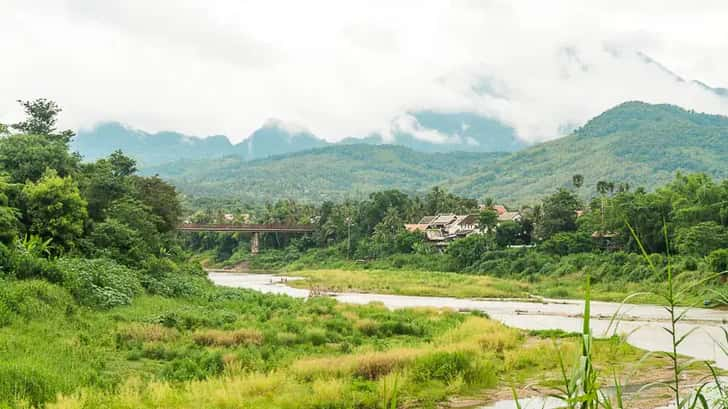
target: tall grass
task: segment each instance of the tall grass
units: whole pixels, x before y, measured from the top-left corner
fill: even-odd
[[[703,383],[692,390],[686,391],[687,386],[683,385],[682,376],[687,368],[692,365],[694,361],[681,359],[677,349],[697,330],[698,326],[681,333],[677,325],[685,319],[689,308],[677,308],[685,303],[684,295],[718,276],[714,275],[693,282],[682,288],[677,287],[670,255],[668,249],[665,288],[654,293],[660,298],[669,318],[668,326],[662,328],[670,335],[671,347],[669,351],[655,353],[665,356],[671,364],[672,379],[668,382],[656,382],[641,388],[638,393],[643,393],[650,387],[662,386],[669,390],[675,407],[679,409],[728,409],[728,393],[719,372],[710,363],[706,362],[712,376],[711,381]],[[559,355],[561,378],[560,394],[551,395],[562,400],[566,409],[625,409],[625,399],[624,388],[615,369],[613,376],[615,390],[611,396],[599,385],[597,373],[593,365],[593,342],[590,319],[591,297],[590,278],[587,274],[584,298],[584,316],[580,341],[580,353],[570,373],[563,355]],[[657,275],[661,271],[654,263],[631,225],[627,223],[629,229],[650,269]],[[716,340],[724,353],[728,356],[728,331],[724,327],[725,345]],[[609,328],[619,320],[619,308],[612,318]],[[642,293],[631,295],[624,299],[623,304]],[[521,408],[514,388],[514,396],[517,408]],[[667,241],[667,229],[665,225],[663,232]]]

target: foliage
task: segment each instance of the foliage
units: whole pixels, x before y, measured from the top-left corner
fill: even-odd
[[[574,231],[578,228],[576,222],[577,216],[577,212],[582,206],[581,202],[573,192],[565,189],[559,189],[557,192],[545,198],[542,205],[543,215],[541,222],[537,226],[537,234],[539,239],[547,239],[559,232],[565,232]]]
[[[421,153],[401,146],[391,145],[357,145],[338,145],[251,161],[236,155],[227,156],[213,160],[179,160],[143,169],[146,174],[157,174],[173,183],[188,196],[232,199],[236,202],[261,203],[293,198],[304,203],[320,203],[326,201],[340,201],[366,198],[370,193],[397,188],[409,192],[426,192],[434,186],[454,177],[466,175],[505,156],[501,153],[470,153],[462,152],[440,153]],[[430,191],[431,206],[426,211],[436,212],[449,207],[447,195]]]
[[[24,183],[28,181],[37,181],[43,176],[47,168],[55,169],[59,176],[64,177],[75,174],[78,168],[79,158],[69,153],[64,142],[42,135],[13,135],[8,137],[0,138],[0,170],[8,174],[12,183]]]
[[[43,237],[52,239],[54,244],[66,249],[73,247],[76,240],[83,234],[84,222],[87,216],[86,203],[73,180],[69,177],[61,177],[53,170],[48,170],[38,182],[28,182],[22,190],[25,210],[25,217],[29,222],[29,232]]]
[[[541,244],[539,249],[547,253],[559,255],[565,255],[577,253],[590,252],[593,248],[593,243],[590,234],[583,232],[560,232],[555,234]]]
[[[675,234],[675,246],[678,252],[682,254],[704,255],[721,248],[728,248],[728,227],[719,224],[713,221],[701,222],[691,226],[680,227]]]
[[[26,101],[18,100],[17,102],[21,104],[27,116],[27,120],[11,125],[11,128],[23,134],[36,135],[46,135],[63,143],[67,144],[74,135],[74,131],[66,130],[56,134],[56,130],[55,125],[57,121],[57,116],[62,110],[56,102],[42,98],[30,101]]]
[[[719,273],[728,271],[728,249],[719,249],[711,252],[707,257],[707,259],[713,272]]]
[[[138,275],[129,269],[110,260],[102,259],[59,259],[58,266],[64,274],[64,286],[68,288],[80,304],[97,308],[106,309],[121,305],[131,304],[133,297],[141,293],[142,289]]]
[[[455,262],[458,267],[462,268],[473,264],[480,260],[484,253],[494,249],[494,244],[493,240],[490,236],[477,234],[473,234],[465,238],[453,242],[447,249],[447,253]]]

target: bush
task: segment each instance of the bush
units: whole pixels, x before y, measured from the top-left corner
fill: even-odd
[[[203,270],[197,265],[190,263],[179,266],[171,260],[163,258],[150,258],[144,262],[143,273],[141,281],[143,286],[149,293],[169,297],[177,297],[194,296],[202,294],[207,284],[209,283]]]
[[[246,329],[244,328],[233,331],[210,330],[200,331],[194,334],[193,337],[194,342],[203,346],[219,346],[228,347],[240,345],[259,345],[263,343],[263,335],[258,329]]]
[[[412,369],[415,381],[423,383],[433,380],[441,381],[445,383],[449,383],[457,378],[461,378],[466,382],[470,384],[489,385],[495,383],[495,369],[483,364],[479,362],[475,354],[461,351],[450,352],[442,351],[438,351],[416,359]]]
[[[140,281],[136,273],[125,267],[111,260],[105,259],[60,259],[57,264],[64,274],[64,284],[71,292],[80,304],[103,309],[111,308],[120,305],[130,304],[134,296],[142,292]]]
[[[707,260],[713,272],[719,273],[720,272],[728,271],[728,249],[720,249],[712,251],[708,256]]]
[[[54,386],[55,382],[46,374],[34,368],[6,363],[0,363],[0,402],[26,401],[34,407],[41,406],[54,398],[57,391]]]
[[[585,232],[561,232],[555,234],[550,238],[542,243],[540,247],[541,250],[547,253],[559,255],[564,255],[576,253],[588,252],[592,250],[593,246],[591,236]]]
[[[204,350],[192,350],[182,356],[174,359],[165,367],[162,373],[163,377],[169,380],[176,381],[202,380],[212,376],[218,375],[223,372],[224,366],[222,356],[219,352],[212,352]]]
[[[305,339],[313,345],[315,346],[322,345],[328,342],[328,337],[327,333],[324,329],[318,328],[313,328],[305,332]]]
[[[44,258],[28,253],[19,251],[10,253],[9,273],[16,278],[21,279],[29,279],[40,278],[55,283],[60,283],[63,279],[63,274],[54,263]]]
[[[0,289],[0,320],[6,324],[12,319],[12,315],[17,315],[27,319],[46,317],[52,314],[57,314],[67,310],[72,303],[72,299],[64,289],[45,281],[37,280],[25,280],[27,281],[6,282]]]

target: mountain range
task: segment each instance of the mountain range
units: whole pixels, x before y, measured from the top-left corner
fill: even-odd
[[[651,189],[672,179],[676,172],[704,172],[718,178],[728,178],[728,117],[698,113],[672,105],[656,105],[633,101],[621,104],[599,115],[565,137],[510,153],[449,152],[445,153],[428,153],[393,145],[338,144],[249,162],[235,154],[219,160],[183,160],[146,169],[149,173],[157,173],[173,182],[185,193],[198,197],[222,197],[244,201],[289,198],[304,201],[336,200],[348,197],[359,197],[376,190],[395,188],[410,192],[422,192],[436,185],[465,196],[479,198],[491,197],[502,203],[513,205],[532,203],[559,187],[570,187],[573,174],[582,174],[585,182],[578,192],[585,198],[595,195],[595,185],[601,180],[640,186]]]
[[[289,126],[284,121],[271,119],[241,142],[234,144],[224,135],[216,135],[203,138],[190,136],[175,132],[165,132],[151,133],[131,128],[116,122],[101,123],[89,129],[80,129],[72,141],[71,149],[82,154],[85,160],[92,161],[106,156],[118,149],[135,158],[142,168],[160,165],[182,159],[215,159],[232,155],[247,161],[334,145],[365,144],[395,144],[430,153],[459,151],[466,150],[470,152],[511,152],[522,148],[527,145],[517,138],[514,129],[495,120],[469,113],[441,113],[430,111],[422,111],[405,115],[392,121],[390,135],[373,134],[362,138],[347,137],[337,143],[330,143],[303,129]]]

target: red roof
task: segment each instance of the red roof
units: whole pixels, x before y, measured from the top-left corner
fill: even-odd
[[[498,214],[499,215],[501,215],[507,212],[507,209],[502,205],[494,205],[493,208]]]

